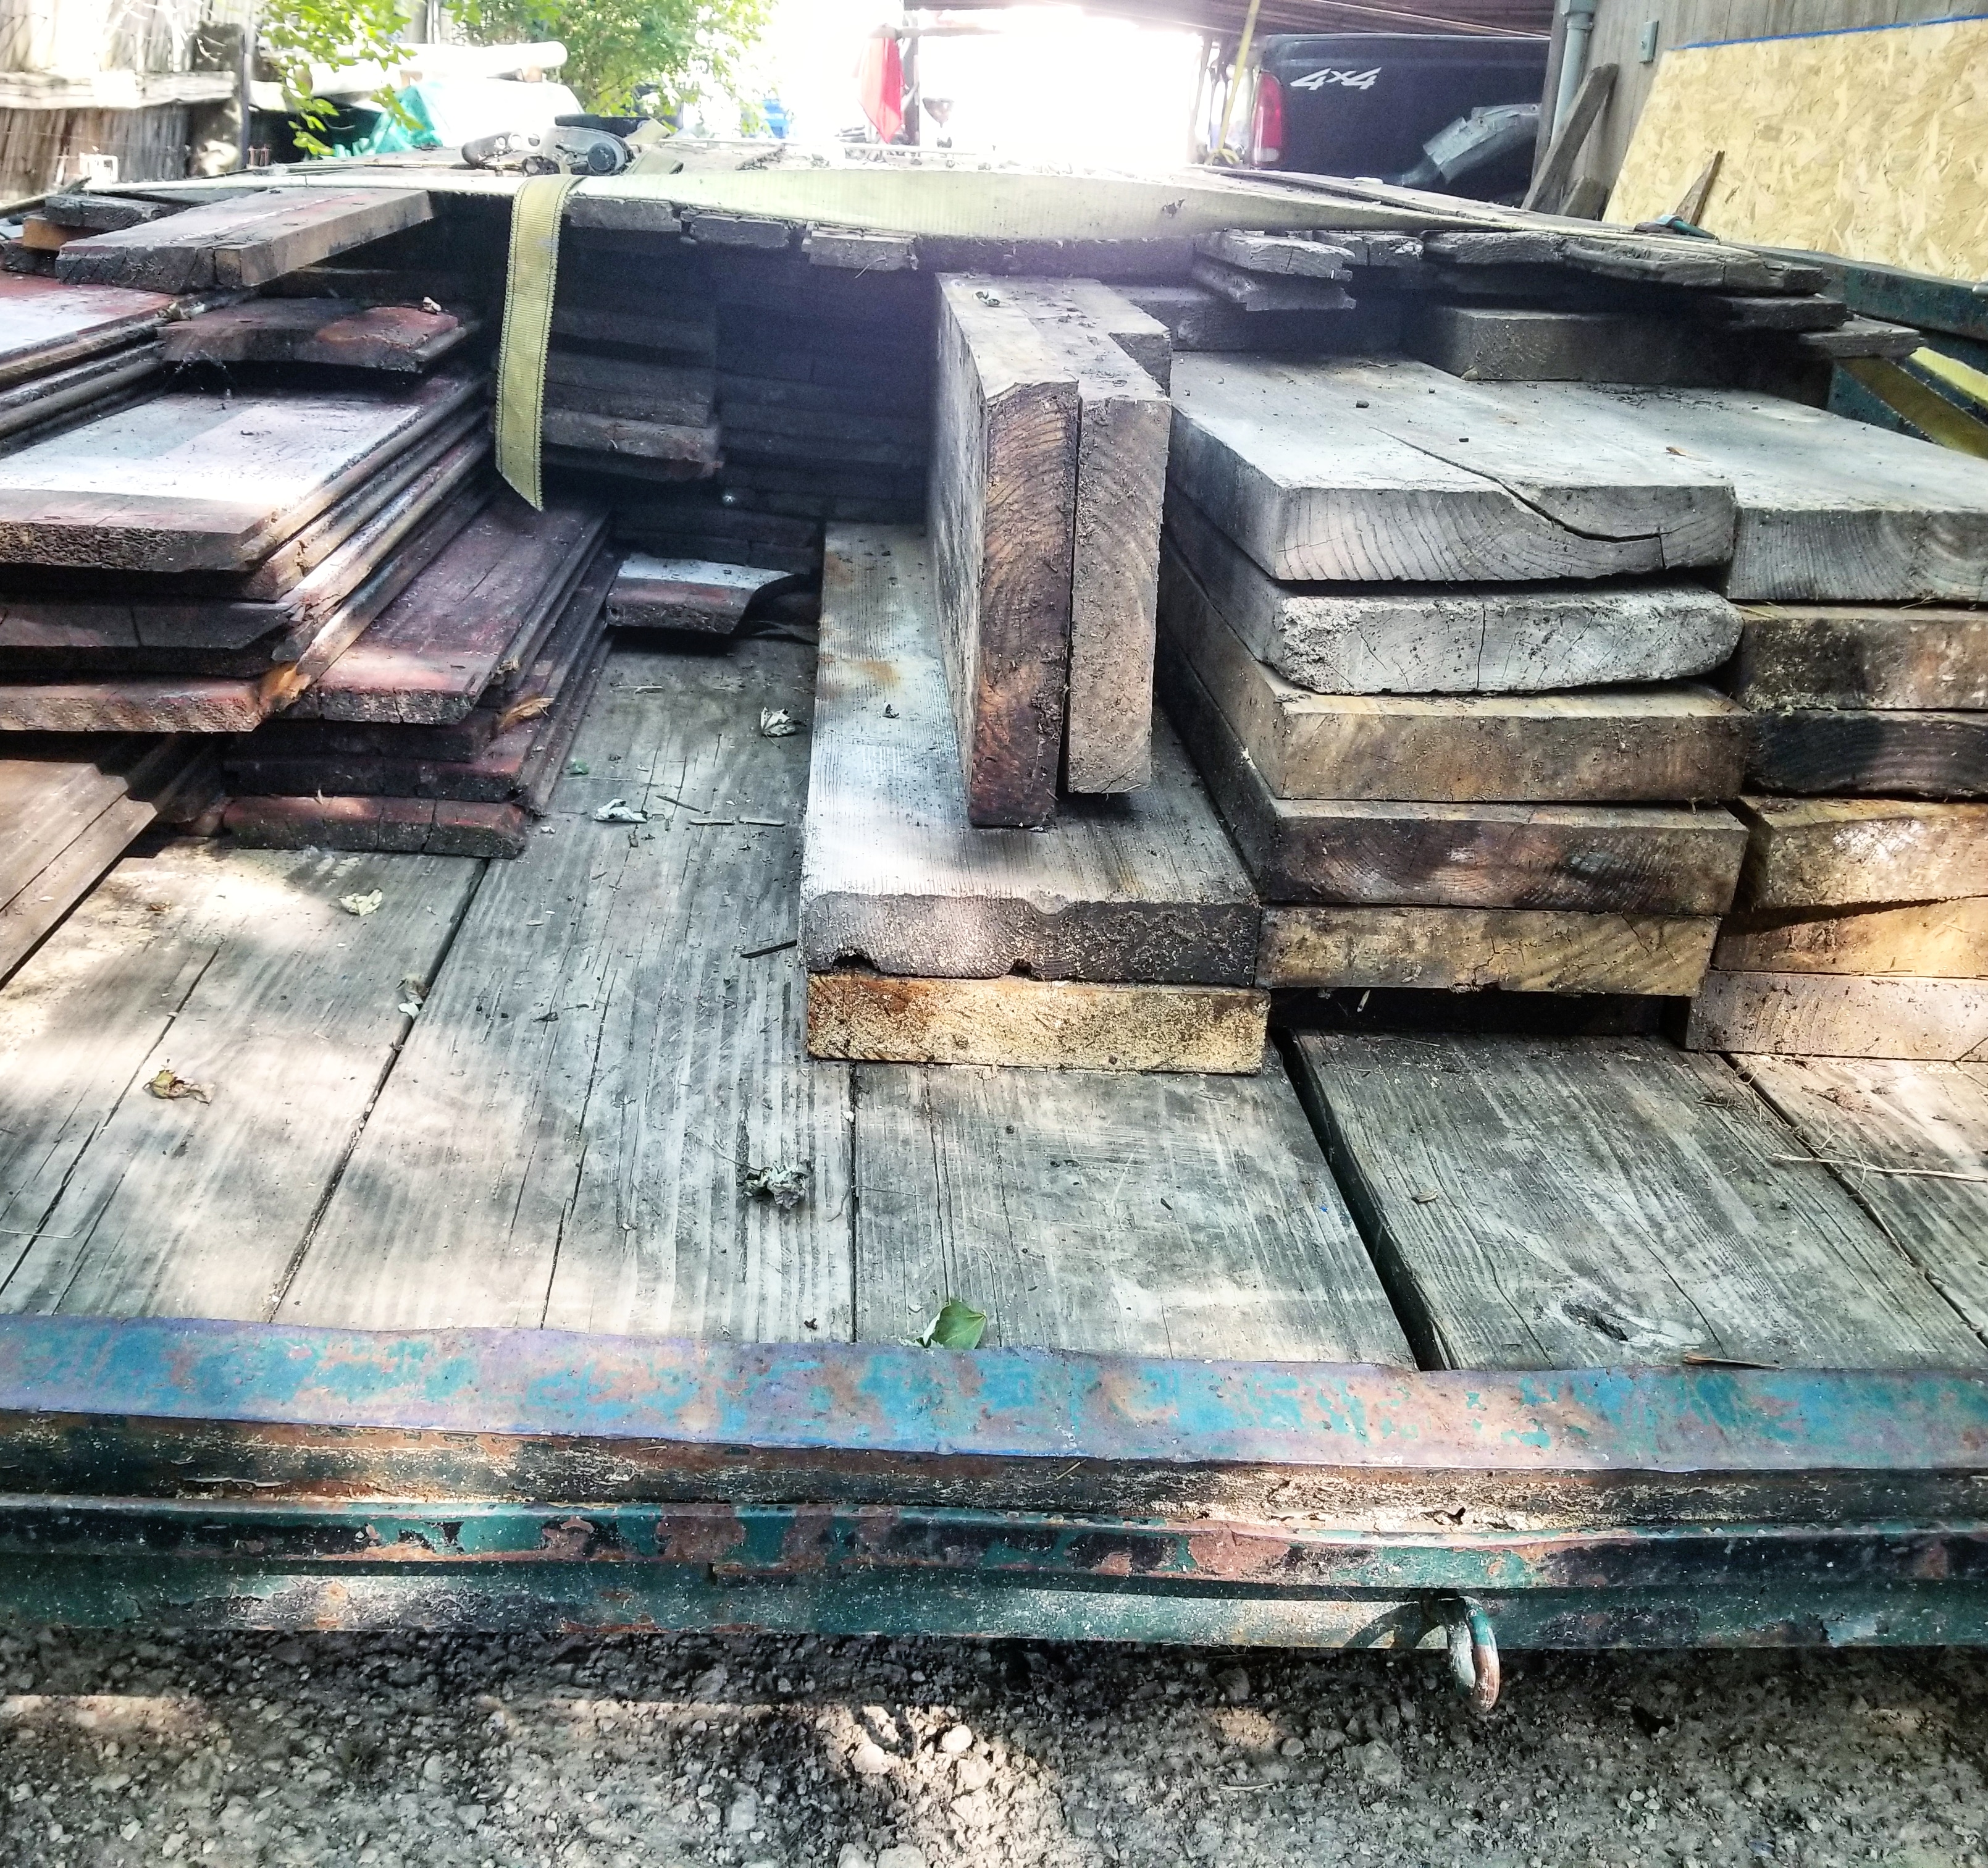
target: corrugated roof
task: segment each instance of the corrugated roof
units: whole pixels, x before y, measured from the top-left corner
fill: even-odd
[[[1554,0],[1261,0],[1256,33],[1472,32],[1504,36],[1544,36],[1550,29]],[[1205,31],[1231,39],[1241,33],[1249,0],[1083,0],[1086,12]],[[1016,0],[952,0],[946,12],[989,10],[1016,3]]]

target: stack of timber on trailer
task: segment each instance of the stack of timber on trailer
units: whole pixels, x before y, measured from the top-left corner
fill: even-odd
[[[1821,343],[1875,345],[1799,261],[1509,216],[1361,184],[1010,177],[758,148],[569,196],[544,383],[544,511],[491,492],[362,634],[224,753],[234,834],[145,843],[40,939],[0,1001],[0,1416],[19,1498],[0,1534],[0,1599],[36,1587],[69,1619],[766,1626],[1448,1646],[1480,1704],[1495,1697],[1499,1646],[1980,1639],[1988,1362],[1981,1066],[1695,1052],[1654,1034],[1715,963],[1698,1017],[1768,951],[1866,955],[1909,922],[1916,977],[1966,973],[1987,885],[1952,736],[1978,697],[1982,466],[1823,415]],[[423,189],[463,239],[428,245],[422,223],[173,323],[163,340],[236,375],[235,410],[340,385],[371,407],[475,381],[511,183],[434,162],[326,176],[312,195]],[[1835,870],[1919,894],[1842,911],[1757,905],[1829,854],[1781,832],[1871,821]],[[972,1355],[906,1347],[953,1299],[985,1316]],[[1831,737],[1888,716],[1881,796]],[[171,762],[186,739],[48,748],[56,758]],[[63,778],[70,816],[119,823],[102,775]],[[707,431],[678,455],[606,444],[616,428]],[[86,567],[39,567],[26,599],[80,601]],[[1828,765],[1826,791],[1797,792],[1787,747]]]

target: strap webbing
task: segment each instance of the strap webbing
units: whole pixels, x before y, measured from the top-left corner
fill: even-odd
[[[539,450],[543,388],[556,279],[559,232],[566,198],[581,178],[563,174],[529,178],[514,197],[503,320],[499,360],[495,413],[495,455],[499,473],[534,508],[543,509]]]

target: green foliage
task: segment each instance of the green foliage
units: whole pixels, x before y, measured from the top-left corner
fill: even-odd
[[[666,109],[688,101],[708,84],[738,96],[743,78],[743,59],[767,25],[772,0],[459,0],[455,15],[473,39],[484,43],[557,39],[566,46],[569,59],[558,76],[572,86],[587,109],[605,114],[626,113],[637,86],[654,85]]]
[[[988,1318],[986,1314],[954,1298],[948,1298],[918,1341],[920,1346],[965,1351],[976,1349],[982,1340]]]
[[[390,63],[397,55],[397,36],[407,20],[406,0],[273,0],[258,19],[261,49],[275,63],[289,107],[303,121],[296,140],[308,154],[321,156],[333,153],[320,134],[336,107],[313,95],[311,66],[340,66],[373,59]],[[381,96],[378,103],[407,128],[416,126],[388,94]]]

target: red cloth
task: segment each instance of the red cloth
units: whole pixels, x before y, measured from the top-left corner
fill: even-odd
[[[865,115],[883,143],[894,143],[904,127],[902,59],[896,38],[875,34],[866,40],[857,64],[857,76],[860,104]]]

